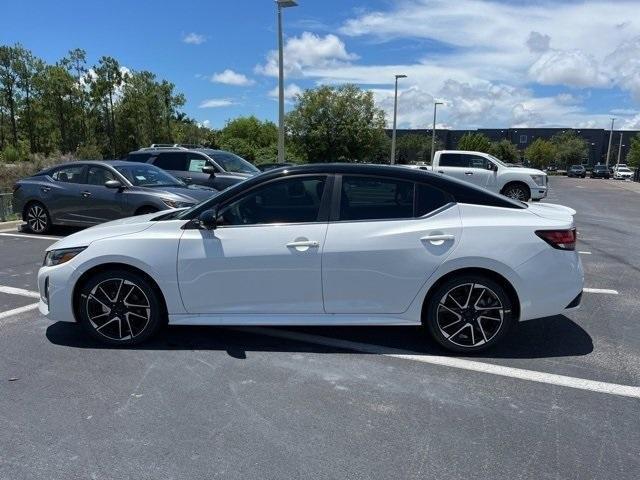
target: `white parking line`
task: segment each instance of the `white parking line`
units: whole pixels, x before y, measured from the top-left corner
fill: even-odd
[[[4,319],[9,317],[15,315],[36,309],[38,306],[37,302],[36,304],[32,304],[6,311],[2,312],[0,312],[0,319]]]
[[[48,240],[58,240],[64,237],[56,236],[47,236],[31,234],[15,233],[0,233],[0,236],[21,237]]]
[[[640,387],[610,383],[510,367],[452,357],[419,354],[414,352],[357,342],[301,333],[264,328],[253,328],[249,330],[263,335],[315,344],[395,358],[483,373],[560,386],[600,393],[636,398],[640,398]]]
[[[577,253],[585,255],[590,255],[593,253],[589,251],[580,251]]]
[[[610,289],[587,288],[583,288],[583,292],[589,293],[610,294],[614,295],[618,295],[620,293],[616,290]]]
[[[39,292],[13,287],[0,285],[0,293],[4,293],[8,294],[25,296],[32,298],[40,298]]]

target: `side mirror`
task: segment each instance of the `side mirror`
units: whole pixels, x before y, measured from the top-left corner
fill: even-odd
[[[198,220],[199,227],[202,229],[212,230],[216,229],[217,225],[217,209],[211,209],[203,212],[199,215]]]
[[[214,176],[215,176],[216,170],[214,169],[216,168],[211,165],[206,165],[202,167],[202,173],[208,174]]]
[[[120,181],[116,180],[110,180],[106,182],[105,182],[104,186],[107,188],[112,189],[122,189],[123,187],[122,183]]]
[[[183,178],[182,180],[185,184],[189,185],[193,183],[193,179],[190,177],[185,177],[187,178]]]
[[[497,171],[497,166],[491,162],[488,162],[487,165],[487,170],[492,171]]]

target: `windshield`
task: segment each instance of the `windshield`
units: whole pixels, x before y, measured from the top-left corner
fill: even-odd
[[[630,172],[631,170],[627,168],[618,168],[617,170],[621,172]]]
[[[115,166],[116,170],[128,179],[134,186],[147,187],[174,186],[184,186],[184,183],[171,175],[155,166],[148,164],[136,164],[134,165],[125,165]]]
[[[502,161],[495,157],[489,154],[486,155],[493,161],[499,165],[505,167],[509,167],[512,165],[508,165]]]
[[[230,152],[216,151],[207,151],[206,153],[210,156],[227,172],[240,173],[248,173],[253,174],[260,173],[259,169],[241,157]]]

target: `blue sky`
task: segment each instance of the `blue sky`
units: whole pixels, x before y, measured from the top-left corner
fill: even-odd
[[[393,102],[393,74],[402,72],[409,76],[400,83],[399,126],[423,128],[429,125],[433,99],[444,101],[439,124],[453,128],[535,126],[606,127],[612,114],[622,128],[640,128],[640,14],[640,1],[617,1],[614,9],[609,1],[518,2],[471,0],[299,0],[299,6],[285,11],[287,90],[289,95],[319,84],[357,83],[374,92],[378,105],[390,113]],[[0,44],[19,42],[47,61],[55,61],[77,46],[86,50],[91,64],[104,54],[113,56],[131,70],[147,69],[170,81],[187,97],[186,113],[201,122],[220,128],[229,117],[252,114],[268,119],[276,118],[275,10],[273,0],[226,1],[76,1],[29,0],[3,4],[3,17],[12,19],[0,28]]]

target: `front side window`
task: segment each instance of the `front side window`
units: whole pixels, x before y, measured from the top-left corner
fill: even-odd
[[[301,177],[278,180],[256,188],[240,198],[224,206],[218,214],[223,226],[286,223],[305,223],[318,221],[321,200],[326,184],[326,176],[305,177]]]
[[[83,166],[72,166],[68,167],[65,167],[57,170],[51,175],[54,180],[59,182],[68,183],[81,183],[82,179]]]
[[[184,184],[168,173],[150,164],[139,164],[135,165],[125,165],[115,166],[116,170],[131,182],[134,186],[149,187],[176,186],[183,186]]]
[[[160,168],[167,170],[184,171],[185,169],[185,154],[182,152],[164,152],[160,153],[154,162],[154,165]]]
[[[87,175],[87,179],[86,183],[90,185],[95,185],[104,186],[107,181],[115,180],[116,179],[112,172],[102,167],[95,166],[89,168]]]
[[[414,183],[408,181],[370,177],[344,176],[342,180],[342,187],[340,203],[340,220],[366,220],[385,219],[412,218],[414,214],[413,208],[414,204]]]
[[[468,156],[469,162],[468,167],[473,168],[486,169],[488,165],[488,161],[486,158],[478,156],[470,156],[472,155]]]

